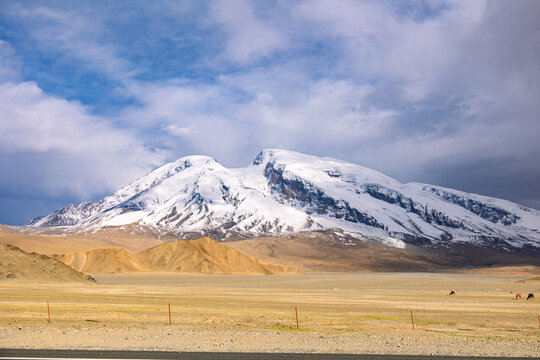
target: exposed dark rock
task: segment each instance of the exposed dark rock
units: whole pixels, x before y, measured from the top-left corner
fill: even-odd
[[[307,180],[292,176],[285,177],[282,170],[273,163],[268,163],[264,173],[267,178],[272,189],[278,197],[290,202],[299,204],[308,214],[315,213],[332,217],[356,223],[360,223],[379,228],[384,229],[384,225],[380,223],[373,217],[354,208],[345,200],[338,200],[326,195],[323,191]]]
[[[497,207],[493,207],[466,197],[459,196],[434,187],[424,187],[424,189],[429,191],[441,198],[451,203],[456,204],[493,223],[501,222],[505,225],[511,225],[516,223],[520,218],[520,217],[505,210]]]

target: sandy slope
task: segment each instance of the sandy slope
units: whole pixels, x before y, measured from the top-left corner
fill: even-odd
[[[15,231],[10,227],[5,225],[4,225],[0,224],[0,233],[11,233]]]
[[[41,255],[34,253],[27,253],[18,248],[11,245],[0,243],[0,280],[7,280],[11,279],[24,280],[54,281],[85,282],[91,282],[94,280],[89,277],[60,262],[45,255]]]
[[[251,273],[264,274],[298,274],[303,272],[296,268],[271,265],[263,265],[253,258],[249,257],[234,249],[229,248],[209,238],[200,238],[200,239],[189,241],[182,241],[171,243],[166,243],[143,251],[137,254],[148,264],[150,269],[160,271],[199,273],[214,274],[218,273],[231,274]]]
[[[57,259],[79,271],[86,273],[124,273],[143,272],[148,271],[147,266],[141,261],[137,255],[124,249],[108,248],[110,249],[99,249],[86,252],[78,252],[65,255],[52,255]]]
[[[412,254],[400,249],[372,245],[358,240],[353,243],[345,244],[331,236],[304,234],[296,234],[285,238],[265,237],[225,243],[223,244],[238,250],[265,263],[299,267],[313,271],[424,271],[451,267],[450,262],[446,259],[434,256],[430,257]]]
[[[303,272],[299,269],[275,265],[264,265],[234,249],[224,246],[209,238],[202,238],[195,240],[164,243],[137,253],[132,253],[122,249],[101,249],[62,255],[53,255],[59,260],[85,273],[100,274],[127,273],[190,273],[213,274],[299,274]]]
[[[0,242],[10,244],[16,246],[25,251],[46,254],[62,254],[74,252],[85,252],[90,250],[106,248],[123,248],[130,251],[140,251],[145,249],[162,243],[154,234],[133,234],[128,231],[121,231],[110,229],[101,230],[95,233],[73,234],[66,233],[52,234],[32,234],[22,232],[23,229],[16,228],[12,229],[4,226],[0,226]]]
[[[453,269],[459,269],[466,265],[474,264],[473,268],[459,271],[483,274],[500,274],[536,276],[540,274],[540,262],[535,253],[504,253],[482,249],[467,247],[443,256],[426,255],[427,251],[415,248],[404,250],[373,245],[359,240],[343,241],[330,234],[319,232],[295,234],[284,237],[264,237],[233,242],[227,242],[223,244],[256,259],[261,263],[301,268],[310,271],[393,271],[427,271]],[[0,225],[0,242],[16,246],[25,251],[46,254],[70,254],[71,259],[65,260],[71,263],[78,264],[85,260],[88,252],[92,250],[105,249],[110,250],[92,253],[92,258],[88,263],[95,267],[99,273],[147,271],[146,266],[129,254],[118,250],[113,253],[119,258],[112,261],[112,248],[124,249],[131,253],[137,253],[168,241],[175,241],[179,238],[173,233],[158,233],[155,229],[133,226],[110,227],[93,233],[70,233],[65,229],[38,229],[23,227],[10,227]],[[172,265],[166,269],[159,267],[161,272],[177,272]],[[210,267],[206,270],[199,268],[192,271],[209,271]],[[220,264],[224,272],[231,273]],[[283,269],[270,270],[280,273]],[[235,257],[230,255],[229,263]],[[487,264],[500,264],[495,267]],[[83,265],[74,265],[77,269]],[[203,248],[195,250],[204,252]]]

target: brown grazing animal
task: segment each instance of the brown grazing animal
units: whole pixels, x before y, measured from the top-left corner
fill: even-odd
[[[450,294],[449,292],[449,297],[451,295],[455,295],[456,294],[455,291],[451,290]]]
[[[534,294],[533,293],[529,293],[527,299],[527,300],[532,299],[534,299]]]

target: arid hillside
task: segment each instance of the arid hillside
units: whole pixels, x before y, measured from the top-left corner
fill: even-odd
[[[189,273],[212,274],[302,274],[302,269],[276,265],[264,265],[234,249],[225,246],[209,238],[201,238],[195,240],[164,243],[137,253],[133,253],[123,249],[100,249],[63,255],[54,255],[55,258],[76,269],[85,273],[96,274],[139,273]]]
[[[28,252],[36,252],[42,254],[62,254],[76,252],[84,252],[96,249],[111,248],[121,248],[131,251],[136,252],[162,243],[163,241],[157,239],[158,235],[151,233],[146,233],[139,231],[134,231],[128,227],[113,227],[94,232],[82,233],[71,233],[67,231],[51,229],[33,229],[26,227],[8,227],[0,225],[0,242],[10,244]]]
[[[298,274],[303,272],[299,268],[271,265],[264,265],[255,259],[245,255],[237,250],[225,246],[209,238],[200,238],[200,239],[189,241],[181,241],[162,244],[138,253],[141,259],[147,263],[152,270],[162,271],[179,272],[216,274],[220,273],[229,274],[251,273],[264,274]]]
[[[126,250],[117,248],[109,248],[107,249],[98,249],[85,252],[79,252],[63,255],[53,255],[53,257],[77,270],[85,273],[100,274],[127,273],[132,273],[145,272],[149,271],[148,267],[142,263],[137,255]]]
[[[371,272],[404,271],[423,271],[450,268],[452,265],[448,258],[418,254],[395,248],[372,245],[367,242],[349,239],[345,241],[337,238],[331,234],[317,233],[301,233],[282,238],[272,237],[266,237],[223,243],[225,245],[238,250],[265,263],[299,267],[309,271],[338,272],[348,272],[367,271]]]
[[[0,243],[0,280],[30,280],[63,282],[75,282],[86,283],[95,281],[91,277],[87,276],[65,264],[47,256],[34,253],[27,253],[14,246]]]
[[[521,275],[540,275],[540,254],[534,250],[508,252],[463,245],[457,245],[452,249],[437,247],[425,249],[408,244],[405,249],[385,246],[368,238],[360,241],[348,235],[322,231],[292,234],[280,237],[261,237],[252,239],[222,242],[226,248],[201,243],[180,241],[177,234],[139,225],[110,227],[101,230],[81,233],[62,228],[39,229],[26,227],[12,227],[0,225],[0,242],[13,245],[27,252],[35,252],[48,255],[61,254],[65,262],[86,273],[189,272],[204,273],[289,273],[283,268],[266,265],[261,269],[261,263],[302,269],[314,272],[377,272],[422,271],[462,271],[471,273]],[[225,251],[230,248],[237,250],[258,262],[253,263],[234,253]],[[169,259],[165,266],[164,259]]]
[[[14,231],[11,227],[0,224],[0,233],[12,233]]]
[[[337,272],[388,272],[433,271],[449,270],[470,273],[501,275],[522,275],[527,276],[540,274],[540,259],[535,251],[517,251],[512,253],[495,250],[488,250],[466,245],[456,247],[451,251],[442,247],[436,247],[425,249],[409,245],[404,249],[382,246],[367,239],[363,241],[348,237],[341,237],[328,232],[296,233],[285,237],[265,237],[236,241],[225,242],[224,244],[255,258],[264,263],[300,267],[308,271]]]

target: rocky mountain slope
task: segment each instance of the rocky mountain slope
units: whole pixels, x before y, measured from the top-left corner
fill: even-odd
[[[283,150],[263,150],[247,168],[227,169],[211,158],[203,156],[189,156],[163,166],[99,201],[67,205],[51,214],[31,220],[27,225],[35,228],[64,227],[72,231],[91,231],[113,226],[121,227],[129,224],[153,229],[172,231],[185,238],[208,236],[222,240],[229,238],[238,239],[330,230],[360,239],[368,238],[389,246],[403,248],[408,244],[423,246],[449,246],[463,244],[507,250],[540,248],[540,212],[508,201],[426,184],[412,183],[403,184],[378,172],[361,166],[330,158],[321,158]]]
[[[55,255],[55,258],[76,269],[85,273],[98,274],[137,273],[186,273],[209,274],[304,274],[297,268],[275,265],[264,265],[234,249],[227,247],[208,238],[201,238],[196,240],[165,243],[134,254],[123,249],[99,249],[86,252],[80,252],[64,255]]]

